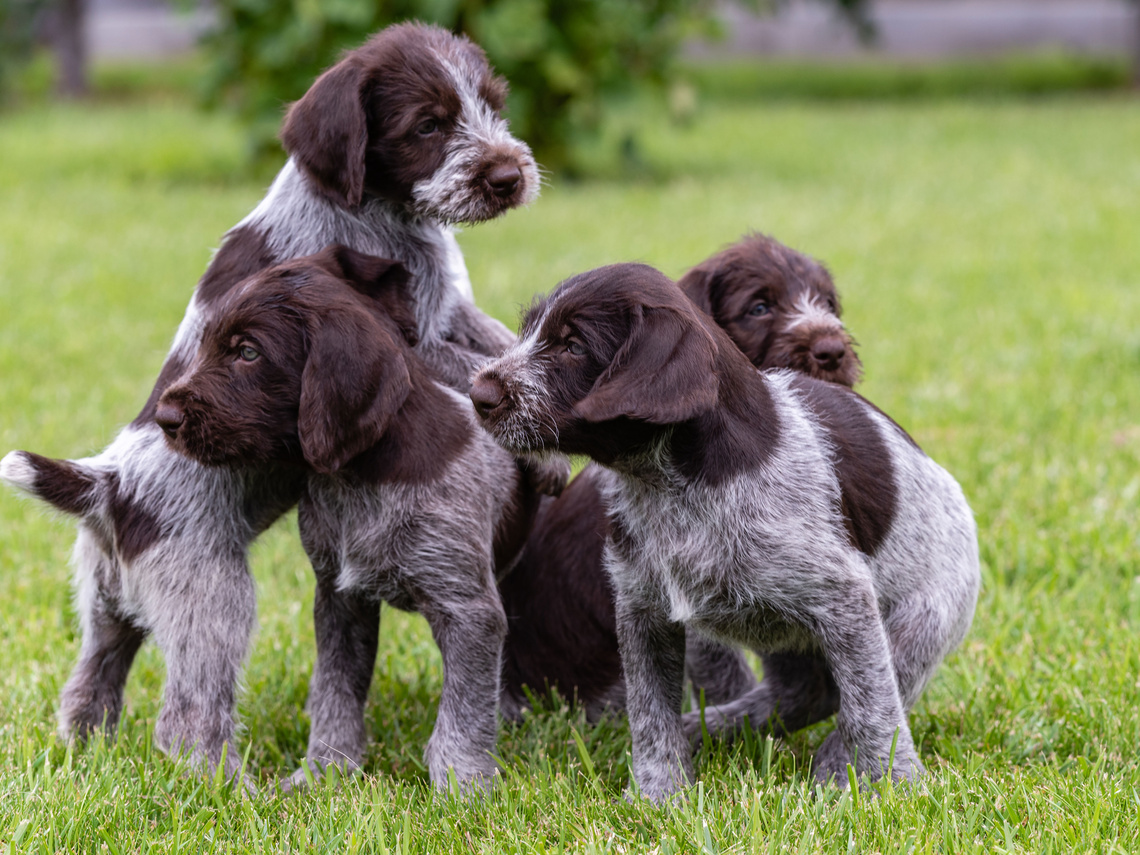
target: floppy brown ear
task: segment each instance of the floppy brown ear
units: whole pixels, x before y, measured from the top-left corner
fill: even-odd
[[[315,263],[336,277],[350,284],[355,290],[377,302],[386,315],[392,319],[409,345],[414,346],[419,342],[419,332],[414,300],[409,287],[411,275],[401,262],[366,254],[344,245],[335,244],[327,247],[313,257]]]
[[[691,269],[678,281],[678,285],[690,300],[702,311],[709,316],[713,316],[712,292],[717,273],[717,266],[706,263],[698,265]]]
[[[286,116],[281,133],[281,140],[286,150],[332,200],[346,207],[355,207],[360,204],[363,194],[367,137],[367,121],[362,98],[363,68],[350,58],[342,61],[323,73],[300,100],[294,103]]]
[[[335,471],[382,438],[393,416],[403,404],[411,390],[411,379],[400,348],[382,325],[362,308],[356,312],[342,312],[326,317],[310,335],[308,358],[302,374],[298,427],[302,452],[307,463],[318,472],[327,474]]]
[[[612,362],[585,398],[575,405],[575,412],[588,422],[602,422],[623,417],[659,424],[671,424],[685,421],[709,409],[716,404],[718,382],[715,370],[716,345],[712,337],[694,316],[670,307],[638,307],[635,311],[630,335],[619,349]]]

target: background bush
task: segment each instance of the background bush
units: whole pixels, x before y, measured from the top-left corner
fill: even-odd
[[[212,102],[231,104],[250,127],[255,150],[276,151],[275,135],[284,106],[302,95],[316,75],[346,49],[358,45],[369,33],[399,20],[416,19],[468,34],[485,49],[494,67],[512,84],[508,109],[513,131],[531,143],[544,165],[554,168],[574,167],[576,144],[597,133],[604,116],[625,97],[642,90],[662,90],[683,36],[711,26],[711,0],[442,0],[218,0],[219,25],[205,42],[212,64],[207,94]]]
[[[37,27],[41,15],[47,4],[45,0],[0,0],[0,96],[7,90],[7,81],[17,66],[29,58],[34,46]]]

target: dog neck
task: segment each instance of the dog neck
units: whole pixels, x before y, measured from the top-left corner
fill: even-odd
[[[411,295],[415,303],[420,339],[432,341],[443,338],[452,303],[462,298],[470,299],[471,288],[463,258],[450,226],[429,217],[412,217],[403,206],[384,198],[370,197],[356,209],[346,209],[321,194],[291,157],[278,175],[263,201],[230,232],[246,227],[261,234],[270,252],[280,260],[312,254],[335,242],[372,255],[400,260],[411,274]]]

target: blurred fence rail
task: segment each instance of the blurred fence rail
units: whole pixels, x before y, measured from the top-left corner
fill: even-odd
[[[1051,48],[1094,54],[1125,54],[1135,51],[1140,29],[1140,4],[1122,0],[878,0],[870,5],[878,37],[872,48],[861,45],[850,25],[838,17],[831,5],[809,0],[791,0],[775,15],[759,15],[728,1],[722,8],[726,37],[722,42],[692,42],[685,52],[690,58],[739,57],[754,55],[845,58],[871,52],[880,56],[918,59],[976,55]],[[91,0],[86,28],[91,57],[98,59],[158,57],[192,50],[199,34],[212,24],[214,16],[207,1],[194,9],[176,8],[160,0]]]

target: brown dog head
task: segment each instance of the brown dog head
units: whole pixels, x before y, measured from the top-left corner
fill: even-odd
[[[642,264],[617,264],[584,273],[563,282],[549,297],[536,303],[525,316],[517,345],[477,374],[471,393],[476,410],[495,439],[507,449],[522,453],[555,449],[571,454],[583,453],[604,461],[613,450],[627,448],[654,434],[658,428],[695,418],[716,405],[718,389],[716,366],[718,347],[707,320],[667,276]]]
[[[281,134],[284,147],[326,196],[342,206],[356,207],[369,195],[395,203],[411,214],[451,222],[480,222],[534,199],[539,189],[538,171],[528,146],[511,135],[501,114],[506,96],[506,82],[494,75],[481,48],[438,27],[409,23],[385,28],[322,74],[288,113]]]
[[[751,235],[691,269],[679,282],[686,295],[721,326],[753,364],[761,368],[790,368],[817,378],[853,387],[862,374],[862,365],[855,351],[855,343],[840,320],[841,307],[833,280],[824,265],[764,235]]]
[[[188,370],[164,392],[157,405],[156,419],[175,448],[205,464],[235,466],[277,461],[303,462],[318,472],[332,472],[381,439],[390,420],[407,398],[411,385],[405,357],[416,336],[415,316],[406,291],[407,273],[398,262],[368,256],[342,246],[331,246],[320,252],[264,270],[233,289],[217,306],[204,330],[198,351]]]

